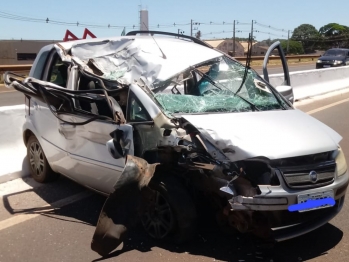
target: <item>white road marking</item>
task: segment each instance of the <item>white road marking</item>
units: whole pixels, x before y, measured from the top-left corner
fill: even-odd
[[[17,90],[14,90],[10,91],[0,91],[0,95],[2,93],[4,93],[17,92]]]
[[[77,194],[57,201],[53,203],[42,206],[38,208],[38,211],[31,211],[31,213],[15,215],[12,217],[2,221],[0,221],[0,231],[5,229],[19,224],[29,220],[37,217],[40,216],[40,213],[44,213],[70,204],[86,198],[92,195],[94,193],[91,191],[84,191]],[[46,209],[42,210],[42,208],[46,208],[44,207],[53,207]]]
[[[330,108],[335,106],[349,101],[349,98],[348,98],[346,99],[345,99],[338,101],[334,103],[329,104],[325,106],[319,108],[306,112],[306,113],[310,115],[326,109]]]

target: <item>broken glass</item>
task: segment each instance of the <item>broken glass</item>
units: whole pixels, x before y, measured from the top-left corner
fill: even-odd
[[[226,57],[221,57],[208,61],[205,63],[189,69],[168,80],[153,85],[151,89],[155,99],[163,109],[165,113],[170,115],[178,113],[210,113],[223,112],[227,113],[234,112],[277,110],[285,108],[285,104],[277,98],[267,83],[263,81],[255,71],[248,69],[246,80],[242,85],[243,78],[245,71],[245,67],[239,63]]]

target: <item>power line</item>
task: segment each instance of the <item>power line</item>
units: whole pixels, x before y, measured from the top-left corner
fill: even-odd
[[[94,28],[104,28],[108,29],[112,28],[118,28],[118,29],[126,27],[127,28],[134,28],[135,26],[136,25],[131,26],[127,25],[121,25],[117,26],[108,24],[109,25],[94,24],[86,23],[72,22],[68,22],[55,20],[51,20],[47,17],[46,19],[42,18],[41,19],[37,18],[27,17],[8,13],[0,11],[0,18],[3,18],[13,20],[29,22],[44,23],[58,25],[73,26],[82,27],[86,27],[86,26]]]
[[[278,28],[268,25],[263,24],[256,21],[255,20],[255,24],[262,27],[270,29],[275,31],[286,32],[284,33],[288,32],[288,29],[282,29]]]
[[[105,25],[81,22],[78,21],[74,22],[61,21],[56,19],[50,19],[49,17],[45,18],[36,18],[19,15],[14,14],[2,11],[0,11],[0,18],[15,20],[19,21],[32,22],[52,24],[58,25],[77,26],[87,26],[97,28],[124,28],[133,29],[137,26],[133,25],[110,25],[112,24]],[[195,22],[195,25],[199,25],[221,26],[229,26],[235,23],[227,21],[218,22],[211,21],[207,22]],[[174,23],[172,24],[159,24],[151,25],[152,28],[168,28],[180,26],[190,25],[190,23]],[[287,30],[276,28],[272,26],[265,25],[258,22],[254,22],[256,25],[278,31],[287,31]],[[252,23],[236,21],[236,24],[243,26],[245,25],[248,26]]]
[[[14,14],[2,11],[0,11],[0,18],[8,19],[26,22],[44,23],[48,24],[68,26],[87,27],[91,28],[110,29],[120,29],[124,28],[129,29],[137,29],[136,23],[132,25],[125,25],[97,24],[85,22],[81,22],[77,21],[75,22],[61,21],[56,19],[44,18],[36,18],[19,15]],[[211,26],[229,26],[234,25],[234,22],[225,21],[219,22],[214,21],[204,22],[194,22],[193,25],[200,26],[200,25]],[[153,29],[160,28],[175,28],[181,26],[186,26],[191,24],[190,22],[186,23],[178,23],[174,22],[173,24],[168,23],[166,24],[161,24],[159,23],[148,26]],[[287,32],[287,30],[278,28],[268,25],[263,24],[256,21],[252,22],[258,26],[281,32]],[[251,22],[244,22],[236,21],[236,25],[241,26],[251,26]],[[215,34],[230,33],[234,31],[228,31],[225,30],[217,32],[211,32],[202,35]],[[265,32],[258,30],[254,31],[255,32],[276,36],[279,37],[281,36],[269,32]],[[237,33],[244,32],[248,32],[250,31],[238,30]]]

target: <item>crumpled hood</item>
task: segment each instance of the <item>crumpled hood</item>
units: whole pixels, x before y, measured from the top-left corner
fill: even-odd
[[[200,130],[203,129],[216,141],[216,146],[222,150],[229,148],[233,152],[225,154],[233,161],[236,161],[258,156],[262,156],[271,159],[278,159],[306,155],[335,150],[342,137],[330,128],[314,118],[296,109],[292,110],[255,112],[241,113],[210,114],[198,115],[181,115]]]

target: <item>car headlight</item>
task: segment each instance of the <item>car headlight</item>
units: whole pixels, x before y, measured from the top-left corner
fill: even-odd
[[[337,60],[336,61],[335,59],[334,64],[339,64],[343,63],[343,61]]]
[[[322,60],[317,60],[317,63],[322,63]]]
[[[347,165],[345,157],[343,152],[341,148],[339,147],[337,151],[336,150],[336,155],[335,159],[337,168],[337,176],[341,176],[345,174],[347,170]]]

